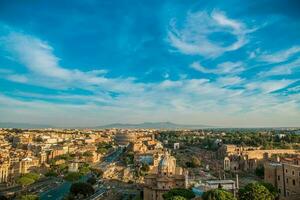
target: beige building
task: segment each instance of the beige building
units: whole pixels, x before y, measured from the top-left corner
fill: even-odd
[[[4,183],[8,181],[9,171],[9,169],[10,165],[8,161],[3,161],[5,162],[0,163],[0,183]]]
[[[269,183],[270,183],[275,186],[278,190],[280,195],[280,199],[283,200],[299,200],[300,198],[300,158],[296,158],[292,159],[283,159],[279,162],[269,162],[264,165],[265,169],[265,171],[264,180]]]
[[[40,152],[39,155],[39,160],[40,164],[43,164],[47,162],[47,154],[44,152]]]
[[[39,159],[35,158],[27,158],[29,157],[22,159],[19,164],[19,173],[21,174],[25,174],[30,172],[30,168],[34,167],[38,167],[39,165]]]
[[[167,152],[166,151],[159,163],[158,167],[145,177],[144,194],[144,200],[163,200],[163,194],[171,189],[176,188],[187,188],[188,184],[188,176],[187,171],[184,171],[181,167],[177,167],[176,164],[176,159]]]
[[[79,163],[76,161],[72,162],[71,161],[68,165],[68,171],[71,172],[78,172],[79,170],[78,171],[79,167]]]
[[[49,161],[61,155],[64,155],[65,154],[65,150],[61,148],[56,148],[58,149],[54,149],[50,151],[48,157],[48,161]]]
[[[132,146],[133,152],[142,153],[143,153],[147,152],[148,148],[147,145],[145,145],[142,141],[138,141],[132,144]]]
[[[84,157],[84,162],[90,163],[94,163],[98,162],[101,158],[101,154],[99,154],[95,152],[91,152],[91,155],[89,156]]]

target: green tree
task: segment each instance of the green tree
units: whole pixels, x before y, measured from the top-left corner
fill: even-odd
[[[202,198],[204,199],[202,200],[236,200],[236,199],[233,195],[233,194],[229,192],[222,189],[212,189],[214,190],[210,190],[204,193]]]
[[[39,197],[37,195],[33,195],[27,194],[29,195],[22,195],[20,198],[20,200],[39,200]]]
[[[90,151],[87,151],[83,153],[83,156],[88,157],[94,156],[92,155],[94,154]]]
[[[264,166],[259,166],[255,169],[255,173],[258,177],[263,178],[264,176]]]
[[[35,173],[30,173],[26,174],[20,177],[17,182],[21,185],[23,186],[21,187],[26,187],[32,184],[36,181],[39,180],[40,176],[39,174]]]
[[[19,184],[23,186],[21,187],[27,187],[29,185],[33,184],[35,181],[33,179],[23,176],[24,177],[20,177],[18,181]]]
[[[149,165],[145,163],[145,164],[142,165],[141,170],[145,172],[148,172],[150,169]]]
[[[35,173],[30,173],[26,174],[22,177],[26,177],[34,180],[35,181],[39,180],[40,176],[39,174]]]
[[[105,154],[108,153],[109,149],[113,148],[112,147],[112,144],[110,143],[105,142],[101,142],[97,144],[97,153]]]
[[[127,152],[126,156],[124,158],[124,162],[127,164],[125,165],[132,164],[134,163],[134,153],[130,151],[131,152]]]
[[[244,188],[241,188],[239,192],[239,196],[240,200],[274,200],[274,198],[273,196],[266,187],[258,183],[249,183],[251,184],[247,184]]]
[[[87,196],[89,196],[93,194],[94,193],[94,189],[93,188],[90,184],[82,182],[72,183],[70,190],[70,193],[76,196],[80,194],[86,197]]]
[[[262,185],[266,188],[267,188],[272,195],[274,199],[279,195],[279,192],[276,187],[275,188],[272,184],[264,182],[260,182],[258,183]]]
[[[191,161],[194,167],[199,167],[201,163],[200,164],[200,159],[195,156],[192,156]]]
[[[97,181],[95,177],[91,177],[87,179],[87,183],[91,184],[89,185],[94,185]]]
[[[8,198],[3,195],[0,195],[0,200],[8,200]]]
[[[79,172],[84,175],[90,172],[90,170],[89,166],[83,166],[79,168]]]
[[[175,196],[170,199],[171,200],[188,200],[184,197],[180,196]]]
[[[98,177],[98,178],[103,176],[103,171],[101,169],[97,168],[90,168],[91,172]]]
[[[49,170],[46,174],[45,172],[45,176],[48,177],[57,177],[58,175],[58,173],[53,170]]]
[[[183,197],[188,200],[194,198],[195,196],[193,192],[192,191],[192,190],[181,188],[175,188],[177,189],[172,189],[167,192],[164,194],[163,195],[164,200],[171,200],[173,197],[178,196],[179,196]]]
[[[78,172],[70,172],[64,177],[65,179],[66,180],[72,182],[73,182],[77,181],[81,178],[82,174]]]
[[[186,167],[191,168],[193,168],[200,167],[201,161],[200,163],[200,159],[195,156],[192,156],[191,161],[189,161],[185,163],[186,165]]]

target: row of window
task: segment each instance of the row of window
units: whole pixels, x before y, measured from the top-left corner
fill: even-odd
[[[288,191],[286,191],[286,195],[289,196],[290,196],[290,192]],[[281,189],[279,187],[278,191],[280,195],[281,193]]]
[[[295,187],[296,184],[296,180],[294,179],[293,178],[292,183]],[[288,185],[289,181],[289,178],[286,178],[286,182]],[[280,176],[278,176],[278,181],[280,181]]]
[[[293,169],[292,171],[292,175],[295,175],[295,171]],[[288,169],[286,169],[285,172],[288,173]],[[300,170],[298,174],[300,177]]]

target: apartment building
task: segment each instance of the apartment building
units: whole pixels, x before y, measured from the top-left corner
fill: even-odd
[[[265,173],[264,178],[266,182],[270,183],[275,186],[278,190],[280,195],[280,199],[283,200],[299,200],[300,198],[300,158],[295,158],[291,159],[286,158],[280,160],[282,161],[278,162],[271,162],[265,163],[264,168],[265,166]]]

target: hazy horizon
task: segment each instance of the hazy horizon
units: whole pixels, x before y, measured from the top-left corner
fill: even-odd
[[[119,1],[98,1],[94,0],[82,1],[14,1],[2,0],[0,4],[0,122],[43,124],[62,127],[89,127],[117,123],[170,122],[178,124],[205,125],[231,127],[300,127],[300,2],[295,0],[283,1],[278,0],[246,1],[242,2],[235,0],[229,2],[192,0],[188,2],[176,0],[165,0],[143,1],[139,0]]]
[[[227,129],[234,128],[232,129],[238,128],[236,129],[243,128],[248,129],[264,128],[268,129],[268,128],[272,129],[273,128],[300,128],[300,126],[247,126],[219,126],[204,124],[184,124],[169,122],[152,122],[130,123],[121,123],[117,122],[108,124],[98,124],[87,126],[82,125],[80,126],[58,126],[54,124],[50,125],[51,124],[37,124],[29,123],[7,122],[0,122],[0,128],[29,128],[29,129],[33,128],[38,128],[42,129],[47,128],[59,128],[57,129],[64,128],[76,129],[93,128],[139,128],[135,126],[138,126],[145,125],[140,128],[153,128],[152,126],[147,127],[147,125],[158,125],[162,124],[167,127],[169,127],[167,123],[171,123],[171,125],[176,125],[175,130],[176,128],[189,129],[223,129],[221,128]],[[26,127],[6,126],[12,124],[21,126],[23,125]],[[113,126],[113,125],[117,125],[118,126]]]

